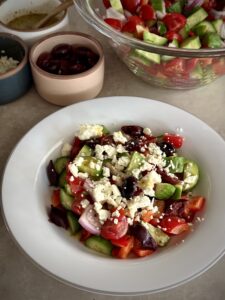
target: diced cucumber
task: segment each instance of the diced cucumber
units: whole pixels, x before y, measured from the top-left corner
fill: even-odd
[[[149,233],[155,241],[157,244],[157,245],[162,247],[166,245],[169,242],[170,238],[169,236],[160,229],[155,227],[149,223],[145,222],[142,221],[142,225],[147,229]]]
[[[159,36],[159,35],[152,33],[148,31],[144,31],[143,36],[143,40],[148,43],[151,43],[152,44],[161,46],[166,44],[167,42],[167,38]]]
[[[194,161],[188,160],[187,160],[184,165],[184,169],[183,178],[184,178],[183,191],[186,191],[191,189],[197,184],[199,177],[199,170],[198,166]]]
[[[164,35],[167,31],[167,27],[166,26],[163,22],[159,21],[157,23],[157,28],[160,35]]]
[[[78,218],[70,211],[67,212],[67,217],[69,225],[69,228],[72,235],[73,233],[73,235],[77,233],[81,228],[80,223],[79,225]]]
[[[144,158],[139,152],[136,151],[132,153],[130,162],[127,168],[127,171],[130,172],[135,169],[141,168],[140,167],[143,163],[145,159]]]
[[[74,199],[73,197],[66,193],[67,192],[63,189],[60,189],[60,201],[63,207],[69,210],[71,210]]]
[[[64,188],[67,183],[66,180],[66,169],[64,169],[60,175],[59,178],[59,182],[58,183],[59,187]]]
[[[64,186],[64,188],[67,194],[71,195],[72,197],[73,194],[71,190],[71,188],[69,184],[67,182]]]
[[[179,47],[179,43],[178,43],[177,39],[175,39],[167,45],[169,46],[167,47],[173,48],[177,48]],[[162,61],[169,61],[175,58],[174,56],[162,55]]]
[[[219,35],[220,34],[214,33],[206,33],[203,38],[203,42],[204,46],[207,46],[209,48],[220,48],[222,45],[222,41]]]
[[[172,173],[181,173],[183,172],[185,159],[184,157],[176,156],[165,157],[166,163],[166,167],[170,168],[169,169],[169,172]]]
[[[182,184],[176,184],[175,187],[175,191],[173,195],[172,194],[172,199],[175,200],[179,200],[181,198],[182,194],[183,188]]]
[[[198,36],[194,37],[190,37],[184,40],[181,44],[181,48],[190,49],[199,49],[201,48],[201,44],[200,40]]]
[[[66,166],[69,161],[69,157],[63,156],[58,158],[54,161],[54,167],[57,173],[59,174],[64,170]]]
[[[185,3],[185,1],[183,0],[179,0],[181,1],[177,1],[171,5],[171,6],[167,8],[167,12],[170,13],[176,12],[177,13],[182,13],[183,7]]]
[[[94,157],[84,157],[84,159],[82,163],[78,168],[80,172],[86,173],[91,177],[94,179],[100,178],[100,177],[102,174],[102,167],[98,167],[101,165],[101,161],[97,159]]]
[[[211,32],[215,32],[216,31],[213,25],[208,21],[203,21],[197,25],[193,28],[193,32],[200,37],[207,33]]]
[[[113,8],[117,11],[123,14],[124,13],[122,4],[120,0],[109,0],[112,8]]]
[[[103,238],[100,236],[92,236],[85,241],[85,245],[89,248],[93,250],[107,255],[111,255],[112,249],[113,248],[111,242]]]
[[[198,63],[195,68],[190,74],[190,78],[193,79],[202,79],[204,75],[203,72],[202,68],[199,63]]]
[[[151,62],[155,63],[160,64],[160,55],[156,53],[153,53],[146,51],[138,49],[135,49],[130,55],[130,57],[134,59],[136,61],[144,65],[150,66],[153,63]]]
[[[153,7],[155,11],[165,12],[165,5],[164,0],[151,0],[152,7]]]
[[[175,187],[175,186],[168,183],[158,183],[157,185],[156,183],[155,190],[155,195],[156,199],[162,200],[165,199],[169,199],[174,193],[176,188]]]
[[[191,29],[198,24],[207,18],[208,15],[206,11],[201,7],[202,8],[200,8],[189,16],[187,19],[187,23],[186,23],[189,28],[190,29]]]
[[[211,22],[217,33],[220,34],[221,32],[221,28],[223,24],[223,20],[221,19],[217,19]]]
[[[85,145],[84,145],[79,152],[77,156],[77,158],[80,157],[88,156],[92,156],[93,152],[93,151],[89,146]]]

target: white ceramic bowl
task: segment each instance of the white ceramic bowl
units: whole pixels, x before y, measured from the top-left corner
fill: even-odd
[[[225,205],[224,197],[225,193],[224,179],[225,175],[225,142],[219,135],[206,124],[192,115],[180,109],[164,103],[147,99],[128,97],[112,97],[83,102],[64,108],[49,116],[28,132],[14,150],[7,164],[4,174],[2,186],[2,207],[7,226],[16,241],[30,258],[43,270],[60,280],[77,288],[105,294],[130,295],[145,294],[162,291],[179,285],[195,278],[217,262],[225,252],[225,229],[224,225]],[[65,230],[58,227],[48,222],[47,209],[50,205],[50,192],[46,172],[46,167],[50,159],[54,159],[59,155],[62,145],[66,142],[71,141],[80,124],[84,123],[99,124],[105,124],[110,130],[117,130],[121,125],[136,124],[151,128],[153,133],[172,132],[178,128],[182,127],[185,140],[183,155],[197,161],[201,170],[200,181],[196,193],[206,196],[206,203],[205,210],[201,216],[205,218],[205,222],[195,222],[193,231],[186,237],[184,242],[177,245],[172,243],[151,256],[143,258],[121,260],[101,255],[87,248],[79,241],[67,234]]]
[[[58,15],[57,17],[59,21],[49,26],[36,30],[30,30],[24,31],[12,29],[6,25],[6,24],[12,20],[16,17],[27,14],[32,13],[47,13],[51,11],[55,7],[59,5],[62,2],[58,0],[47,1],[49,0],[41,0],[37,1],[27,0],[18,0],[16,1],[12,0],[3,1],[0,5],[0,31],[10,33],[18,36],[26,42],[30,46],[39,39],[44,36],[51,33],[61,30],[67,30],[69,25],[69,20],[67,10]]]

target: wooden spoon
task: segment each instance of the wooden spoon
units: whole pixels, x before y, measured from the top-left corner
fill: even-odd
[[[73,0],[68,0],[62,3],[58,6],[56,7],[42,19],[33,26],[33,29],[38,29],[42,27],[44,25],[53,17],[61,12],[66,9],[73,4]]]

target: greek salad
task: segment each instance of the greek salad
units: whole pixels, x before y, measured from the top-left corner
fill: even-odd
[[[106,10],[103,19],[108,25],[125,34],[153,45],[187,49],[220,48],[224,47],[225,31],[225,2],[221,0],[117,0],[102,0]],[[212,58],[189,58],[175,57],[167,55],[162,55],[139,49],[131,49],[124,52],[122,58],[127,64],[132,65],[131,61],[141,66],[150,77],[158,78],[167,82],[171,80],[177,82],[179,78],[192,82],[206,81],[221,75],[225,74],[225,61],[224,57]]]
[[[184,234],[190,231],[197,213],[203,210],[205,200],[202,195],[193,195],[192,190],[199,181],[199,168],[196,162],[178,153],[184,142],[184,138],[180,135],[172,133],[164,133],[158,136],[153,135],[150,128],[146,128],[136,125],[122,126],[119,131],[111,132],[104,126],[97,124],[85,124],[80,126],[79,131],[71,143],[64,144],[59,157],[50,161],[47,167],[47,176],[52,187],[51,198],[51,206],[49,212],[49,221],[70,231],[71,235],[76,235],[86,246],[101,253],[122,259],[129,257],[143,257],[154,253],[158,248],[166,246],[174,236],[180,235],[182,239]]]

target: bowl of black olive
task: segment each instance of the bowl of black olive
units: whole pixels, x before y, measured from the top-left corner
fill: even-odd
[[[50,102],[57,105],[64,106],[69,105],[76,102],[93,98],[98,95],[102,88],[104,77],[104,56],[102,47],[98,41],[92,37],[83,33],[69,32],[60,32],[48,36],[37,42],[31,49],[29,58],[35,86],[37,91],[41,97]]]

